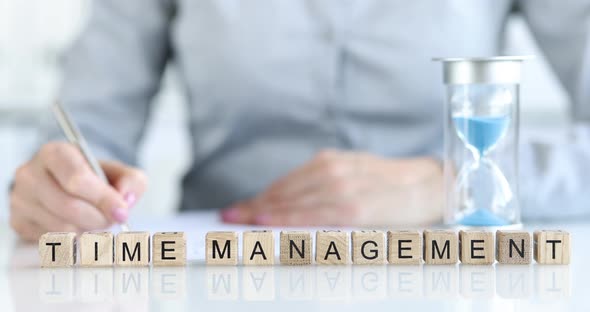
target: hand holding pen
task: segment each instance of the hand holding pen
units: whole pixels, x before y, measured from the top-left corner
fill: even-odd
[[[125,224],[128,218],[129,210],[142,195],[146,187],[147,179],[140,170],[115,161],[104,161],[99,164],[91,155],[85,142],[61,106],[57,104],[52,108],[70,143],[54,141],[43,145],[33,158],[17,170],[10,198],[11,215],[10,220],[12,226],[23,239],[34,241],[45,232],[56,231],[68,231],[81,232],[108,228],[113,223]]]

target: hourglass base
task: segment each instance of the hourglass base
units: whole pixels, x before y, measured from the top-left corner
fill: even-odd
[[[492,232],[496,232],[498,230],[521,230],[523,227],[522,223],[514,223],[516,224],[512,224],[500,226],[492,226],[488,225],[478,226],[471,226],[458,224],[454,225],[449,225],[448,227],[453,229],[456,230],[483,230]]]
[[[465,216],[458,221],[459,224],[469,226],[505,226],[511,224],[508,221],[496,215],[492,212],[486,209],[476,209],[476,210]]]

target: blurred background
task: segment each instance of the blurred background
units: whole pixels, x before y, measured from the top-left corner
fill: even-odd
[[[56,98],[61,78],[60,61],[63,54],[84,26],[91,9],[90,0],[0,0],[0,221],[8,219],[8,189],[15,169],[37,149],[36,127],[40,120],[51,117],[47,106]],[[159,216],[174,213],[178,198],[180,180],[191,156],[188,147],[188,137],[183,116],[184,100],[172,65],[167,68],[162,88],[155,99],[155,113],[150,122],[140,154],[140,163],[150,178],[149,191],[132,214]],[[526,26],[520,17],[515,15],[509,21],[505,54],[534,54],[538,58],[525,64],[521,103],[523,133],[533,135],[538,131],[549,132],[553,128],[563,127],[568,121],[568,100],[553,74],[532,39]]]

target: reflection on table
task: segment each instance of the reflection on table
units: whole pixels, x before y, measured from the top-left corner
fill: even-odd
[[[46,303],[81,303],[98,304],[97,308],[105,308],[105,304],[123,308],[128,302],[135,311],[148,310],[151,301],[222,301],[327,300],[353,301],[358,300],[381,300],[399,298],[498,298],[516,299],[539,298],[563,298],[570,295],[570,274],[568,266],[550,266],[534,265],[526,266],[506,265],[484,266],[457,265],[451,266],[395,266],[391,265],[371,266],[259,266],[206,266],[202,264],[191,264],[186,267],[120,268],[29,269],[14,270],[10,274],[12,296],[16,306],[39,310],[46,307]],[[30,293],[38,293],[38,298],[31,298]]]

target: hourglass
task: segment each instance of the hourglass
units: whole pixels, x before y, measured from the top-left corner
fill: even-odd
[[[446,85],[445,122],[445,157],[444,161],[445,181],[445,221],[449,224],[468,226],[507,226],[519,224],[520,220],[518,201],[517,161],[519,90],[521,64],[525,57],[495,57],[493,58],[461,58],[437,59],[443,62],[444,80]]]

